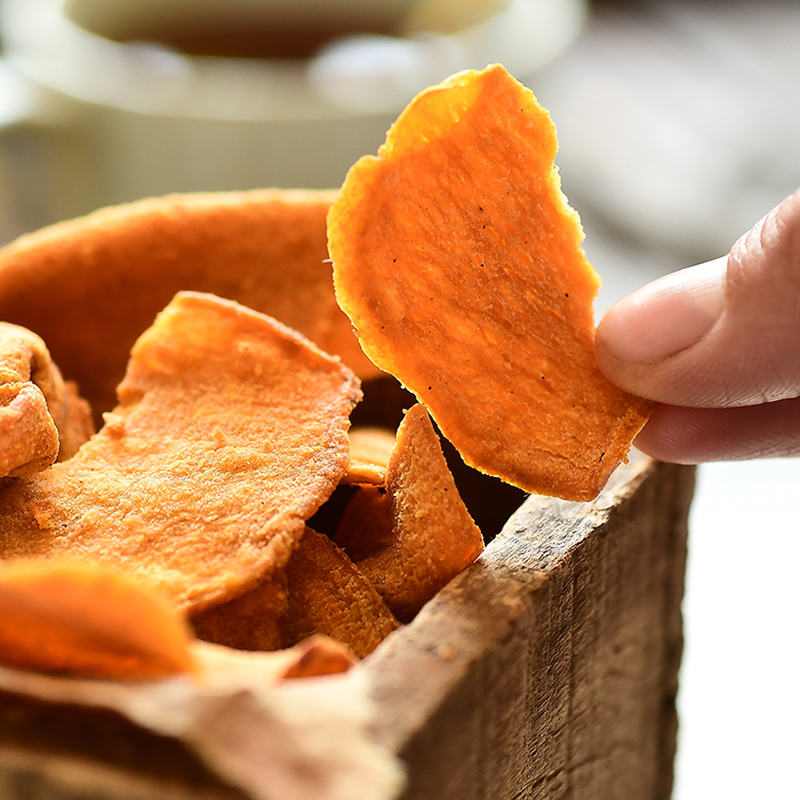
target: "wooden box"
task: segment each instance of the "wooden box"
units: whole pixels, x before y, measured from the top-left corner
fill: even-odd
[[[670,796],[676,728],[675,698],[682,640],[681,613],[687,518],[695,477],[692,468],[661,464],[638,455],[618,470],[600,497],[592,503],[573,503],[531,496],[511,517],[479,561],[445,588],[408,626],[394,633],[354,671],[375,705],[373,732],[379,743],[400,756],[406,768],[405,788],[382,793],[376,785],[354,792],[316,790],[289,795],[263,781],[256,790],[244,788],[234,769],[222,775],[186,737],[154,731],[107,707],[82,708],[69,699],[45,702],[16,690],[0,674],[0,797],[5,799],[94,800],[273,799],[356,798],[423,800],[520,800],[524,798],[587,800],[662,800]],[[245,750],[259,744],[243,740],[235,745]],[[506,513],[489,498],[489,512]]]
[[[657,463],[638,455],[616,472],[605,490],[593,503],[575,503],[531,496],[511,518],[477,564],[456,579],[424,609],[412,625],[396,634],[363,665],[382,711],[379,734],[409,765],[405,798],[416,800],[520,800],[524,798],[587,800],[664,800],[670,796],[677,724],[675,702],[682,643],[681,612],[688,512],[694,484],[693,468]]]

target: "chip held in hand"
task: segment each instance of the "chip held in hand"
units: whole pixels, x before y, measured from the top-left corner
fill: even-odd
[[[352,167],[327,219],[337,301],[353,323],[365,354],[381,369],[390,373],[417,396],[468,464],[525,490],[575,500],[593,500],[622,459],[653,408],[649,402],[623,392],[604,377],[595,362],[593,302],[600,282],[580,247],[584,234],[577,213],[567,205],[554,164],[557,142],[553,123],[530,91],[497,64],[482,71],[464,71],[416,96],[393,125],[376,156],[364,156]]]

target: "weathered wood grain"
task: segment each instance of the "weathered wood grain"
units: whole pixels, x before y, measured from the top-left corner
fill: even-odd
[[[531,497],[511,519],[480,560],[429,604],[414,622],[394,636],[364,664],[382,713],[378,736],[403,756],[409,767],[409,785],[404,796],[410,800],[562,798],[577,800],[631,798],[665,799],[670,796],[676,731],[675,698],[682,641],[680,608],[683,586],[687,517],[695,472],[690,468],[654,463],[640,456],[617,472],[607,490],[592,504]]]

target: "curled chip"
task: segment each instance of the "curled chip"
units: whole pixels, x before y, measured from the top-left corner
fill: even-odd
[[[131,581],[120,573],[80,563],[56,561],[6,563],[0,567],[0,663],[15,667],[89,677],[127,679],[148,679],[194,670],[189,648],[190,633],[182,618],[156,594]]]
[[[90,409],[87,403],[78,396],[76,386],[70,382],[65,383],[58,368],[51,359],[47,347],[39,336],[20,326],[0,322],[0,478],[5,476],[16,477],[32,474],[48,466],[58,458],[62,460],[71,457],[93,432]]]
[[[201,611],[189,618],[198,638],[206,641],[244,650],[272,651],[282,649],[283,643],[278,620],[288,609],[288,593],[285,574],[283,569],[273,571],[253,588],[234,599]]]
[[[336,534],[336,540],[374,586],[398,619],[408,621],[448,582],[476,559],[483,549],[483,538],[462,500],[446,462],[436,433],[425,408],[416,403],[407,413],[397,433],[397,441],[388,464],[386,491],[371,487],[362,488],[347,508]]]
[[[309,677],[346,672],[357,662],[356,657],[341,643],[322,634],[315,634],[284,652],[292,653],[295,657],[293,661],[287,663],[280,674],[281,679],[287,679]]]
[[[498,65],[482,71],[465,71],[418,95],[398,118],[375,157],[363,157],[351,169],[328,217],[329,250],[333,261],[337,299],[355,327],[364,351],[379,368],[396,376],[430,411],[442,431],[470,465],[529,491],[588,501],[596,496],[626,452],[651,411],[651,404],[622,392],[605,379],[595,362],[593,304],[599,281],[580,248],[583,233],[577,215],[566,203],[554,165],[557,142],[551,119],[532,94]]]
[[[349,433],[350,445],[350,462],[342,483],[350,485],[371,485],[380,486],[386,483],[386,471],[390,456],[395,444],[395,435],[388,429],[370,426],[352,427]]]
[[[365,656],[399,625],[375,589],[344,552],[324,535],[307,528],[297,550],[288,563],[286,571],[289,594],[288,610],[280,622],[285,647],[290,646],[303,640],[316,633],[324,634],[344,644],[358,657]]]
[[[249,682],[254,679],[262,686],[279,680],[337,674],[346,672],[357,663],[356,657],[342,644],[322,634],[316,634],[292,647],[268,652],[248,652],[201,641],[194,642],[191,651],[198,669],[198,678],[206,685],[230,686]]]
[[[348,320],[336,304],[327,253],[325,219],[334,191],[266,190],[168,195],[108,208],[25,235],[0,250],[0,319],[26,326],[44,338],[65,376],[77,381],[83,394],[99,412],[114,406],[116,385],[122,379],[133,342],[178,291],[189,290],[216,294],[266,314],[303,334],[326,352],[337,354],[361,377],[378,373],[361,352]]]
[[[360,396],[357,379],[346,367],[272,319],[215,296],[181,292],[136,343],[115,411],[106,415],[106,425],[69,460],[0,487],[3,526],[0,530],[0,559],[78,558],[112,566],[157,587],[176,607],[192,613],[236,597],[284,566],[304,530],[305,522],[329,496],[347,469],[349,414]]]
[[[244,595],[205,611],[191,620],[197,635],[204,640],[244,650],[277,650],[297,645],[317,635],[334,639],[360,658],[372,651],[398,624],[377,592],[346,555],[324,535],[307,528],[285,569],[263,581]]]

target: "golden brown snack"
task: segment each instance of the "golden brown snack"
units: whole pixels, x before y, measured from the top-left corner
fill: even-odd
[[[398,118],[376,156],[363,157],[351,169],[327,219],[338,303],[352,320],[365,353],[381,369],[394,375],[425,404],[443,432],[470,465],[524,489],[580,501],[594,498],[626,454],[653,405],[619,390],[602,375],[595,361],[593,303],[599,281],[580,248],[583,233],[576,213],[567,205],[554,164],[557,142],[552,121],[531,93],[498,65],[483,70],[462,72],[418,95]]]
[[[284,570],[279,569],[261,578],[256,586],[233,600],[201,611],[191,617],[191,623],[199,639],[235,648],[246,650],[273,651],[282,648],[283,642],[278,621],[288,608],[288,593]]]
[[[95,432],[91,406],[84,398],[79,395],[77,385],[72,381],[65,381],[64,386],[63,398],[60,408],[50,404],[50,409],[59,432],[60,447],[57,461],[64,461],[73,456],[78,450]]]
[[[46,346],[40,337],[28,330],[16,325],[0,322],[0,477],[18,477],[35,473],[59,459],[63,460],[72,456],[93,431],[89,406],[78,394],[75,386],[64,381],[58,368],[53,362]]]
[[[244,683],[255,678],[261,687],[280,680],[342,673],[347,671],[358,662],[356,658],[343,644],[321,634],[317,634],[289,648],[265,652],[244,651],[197,640],[192,644],[191,651],[198,668],[198,681],[223,687],[234,685],[238,682]]]
[[[387,465],[395,444],[395,435],[388,429],[369,426],[352,427],[349,433],[350,445],[350,462],[342,483],[350,485],[371,485],[378,486],[385,485]]]
[[[348,320],[335,303],[326,243],[325,217],[335,192],[274,190],[173,195],[103,209],[81,218],[50,226],[22,237],[0,250],[0,318],[29,327],[44,338],[66,377],[77,381],[83,394],[99,412],[111,409],[134,341],[179,289],[209,292],[236,301],[274,318],[303,334],[325,351],[337,354],[362,377],[377,372],[361,352]]]
[[[29,382],[0,385],[0,477],[14,477],[32,474],[55,462],[58,452],[59,442],[57,429],[47,409],[47,404],[41,392],[35,384]]]
[[[289,591],[289,608],[280,622],[284,646],[290,646],[316,633],[325,634],[344,644],[358,657],[365,657],[390,633],[398,627],[398,623],[374,588],[343,551],[325,536],[307,528],[297,550],[287,565],[286,572]]]
[[[118,572],[80,563],[44,560],[33,562],[20,561],[0,566],[0,663],[18,668],[69,674],[86,677],[125,679],[150,679],[193,670],[193,660],[189,651],[190,633],[183,619],[155,593]]]
[[[406,623],[447,583],[476,559],[483,549],[483,538],[460,496],[441,449],[438,437],[424,407],[417,403],[408,412],[397,433],[397,442],[388,465],[386,493],[370,487],[361,489],[348,507],[336,535],[336,542],[344,549],[374,586],[398,619]]]
[[[175,607],[194,613],[244,593],[262,577],[285,565],[308,519],[339,483],[348,463],[348,416],[360,395],[357,379],[347,368],[274,320],[212,295],[180,292],[133,348],[129,369],[119,389],[120,405],[106,417],[106,425],[68,461],[1,487],[0,559],[74,557],[114,566],[159,588]]]
[[[358,660],[349,649],[339,642],[324,635],[316,634],[304,640],[288,650],[295,658],[286,664],[280,674],[281,679],[288,679],[310,677],[347,672]]]

